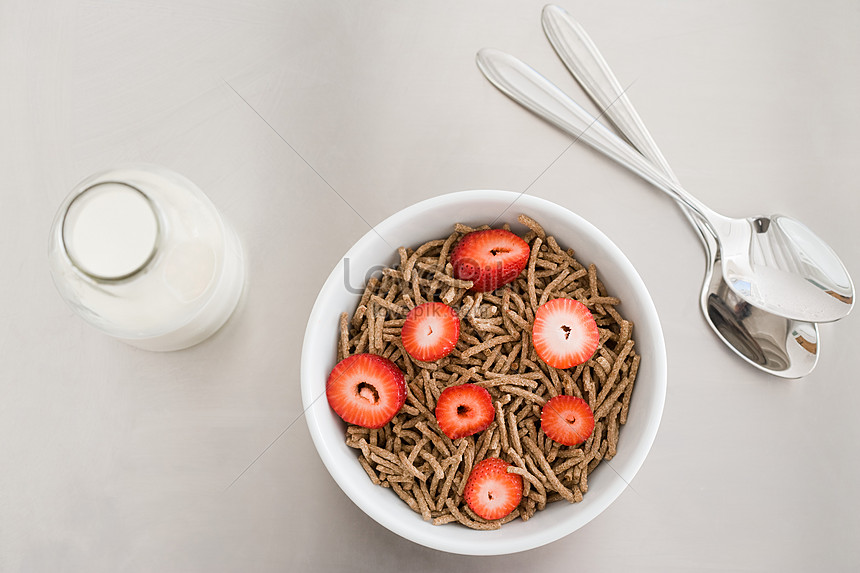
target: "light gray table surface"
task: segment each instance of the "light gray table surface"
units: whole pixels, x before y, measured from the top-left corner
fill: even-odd
[[[707,326],[697,306],[705,259],[697,237],[671,201],[642,181],[523,110],[495,90],[474,66],[475,51],[489,45],[520,56],[579,99],[585,100],[542,35],[539,1],[0,0],[0,269],[0,571],[512,571],[847,571],[860,569],[859,316],[821,326],[822,354],[817,370],[804,379],[788,382],[756,371],[729,352]],[[625,251],[650,290],[663,324],[669,361],[668,393],[659,434],[644,465],[622,497],[587,526],[548,546],[516,555],[480,558],[441,553],[401,539],[365,516],[336,486],[315,451],[302,415],[299,381],[300,351],[306,321],[323,280],[349,247],[373,225],[416,201],[452,191],[477,188],[521,191],[559,203],[593,222]],[[860,155],[860,6],[857,2],[572,0],[561,4],[580,19],[609,60],[682,182],[705,202],[728,215],[782,213],[798,217],[834,245],[856,279],[860,274],[858,159]],[[130,161],[158,163],[182,173],[202,187],[241,235],[250,269],[245,295],[235,316],[211,339],[185,352],[151,353],[130,348],[89,328],[64,305],[51,283],[46,262],[48,232],[55,209],[75,183],[94,172]]]

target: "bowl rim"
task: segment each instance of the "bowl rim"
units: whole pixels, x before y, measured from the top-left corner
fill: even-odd
[[[320,288],[307,322],[301,356],[301,386],[303,415],[318,454],[329,473],[344,493],[365,513],[375,521],[397,535],[421,545],[446,552],[470,555],[501,555],[532,549],[555,541],[582,527],[611,505],[627,487],[644,462],[655,440],[665,405],[668,373],[664,334],[653,300],[639,273],[617,245],[593,224],[566,208],[545,199],[517,192],[494,190],[469,190],[443,194],[417,202],[394,213],[368,231],[341,257]],[[624,475],[613,468],[616,478],[602,505],[592,505],[574,525],[561,523],[549,529],[537,529],[533,534],[522,536],[514,540],[490,537],[494,532],[485,532],[487,543],[474,546],[415,531],[379,509],[361,496],[361,491],[368,484],[378,489],[369,479],[361,486],[352,483],[344,477],[339,468],[340,453],[329,446],[323,434],[322,421],[316,415],[314,407],[324,394],[317,394],[319,380],[312,379],[308,369],[316,341],[324,328],[329,329],[321,317],[328,309],[323,306],[333,281],[341,278],[345,261],[384,236],[388,230],[424,211],[471,200],[494,200],[509,199],[512,206],[517,201],[526,209],[530,206],[561,211],[599,239],[602,246],[611,252],[614,259],[633,279],[632,287],[642,295],[638,304],[653,324],[653,345],[657,352],[648,355],[656,376],[650,406],[651,412],[639,441],[639,445],[626,464]]]

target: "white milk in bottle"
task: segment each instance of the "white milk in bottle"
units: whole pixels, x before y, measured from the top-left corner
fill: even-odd
[[[205,195],[190,181],[171,171],[153,166],[120,169],[96,175],[79,184],[66,199],[56,216],[51,235],[50,262],[55,284],[65,300],[85,320],[102,331],[143,349],[165,351],[186,348],[202,341],[218,330],[228,319],[238,303],[244,283],[244,259],[238,238]]]

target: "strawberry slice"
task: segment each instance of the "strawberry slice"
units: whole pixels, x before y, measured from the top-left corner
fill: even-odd
[[[454,276],[459,279],[473,281],[472,291],[489,292],[515,280],[526,266],[530,252],[529,246],[523,239],[511,232],[503,229],[490,229],[468,233],[462,237],[451,253],[451,261]]]
[[[599,332],[594,318],[586,306],[578,301],[566,298],[559,298],[548,301],[537,310],[533,327],[533,345],[539,357],[547,364],[555,368],[566,369],[583,363],[589,359],[597,349],[599,341]]]
[[[438,360],[447,355],[454,349],[459,339],[460,325],[460,320],[456,311],[444,303],[428,302],[415,307],[408,313],[401,330],[401,337],[404,348],[412,357],[419,361],[430,362]]]
[[[326,396],[331,407],[344,421],[368,428],[380,428],[389,422],[404,405],[406,397],[406,388],[403,374],[393,362],[380,356],[371,354],[358,354],[347,357],[337,364],[330,374],[326,386]]]
[[[446,388],[440,395],[436,406],[435,413],[439,427],[449,438],[455,439],[467,436],[483,431],[490,425],[494,418],[495,412],[491,396],[485,388],[468,383]]]
[[[593,413],[587,402],[580,398],[567,395],[559,395],[546,402],[541,411],[541,428],[550,439],[561,444],[569,446],[577,445],[587,440],[592,435],[595,425]]]
[[[499,519],[511,513],[519,504],[522,498],[523,484],[522,477],[514,473],[508,473],[507,469],[511,465],[498,458],[486,458],[474,466],[468,478],[464,491],[464,497],[468,506],[478,515],[484,519],[491,520]]]

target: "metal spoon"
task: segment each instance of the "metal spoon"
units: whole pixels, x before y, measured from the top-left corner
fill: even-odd
[[[818,324],[787,319],[755,307],[740,299],[728,286],[722,276],[720,249],[715,239],[701,222],[683,205],[679,206],[697,230],[706,252],[706,270],[700,297],[700,304],[707,322],[728,347],[752,365],[771,374],[787,378],[797,378],[809,374],[818,362]],[[677,182],[677,178],[607,63],[583,28],[563,8],[549,5],[543,9],[542,19],[543,28],[554,49],[578,82],[626,139],[673,181]]]
[[[478,66],[487,78],[501,91],[528,109],[636,173],[693,211],[717,241],[722,257],[722,273],[727,285],[744,300],[768,312],[805,322],[826,322],[845,317],[853,306],[854,288],[846,269],[838,257],[828,245],[800,222],[780,215],[739,219],[726,217],[710,209],[665,175],[647,159],[594,118],[548,80],[519,60],[498,50],[484,49],[478,53]]]

